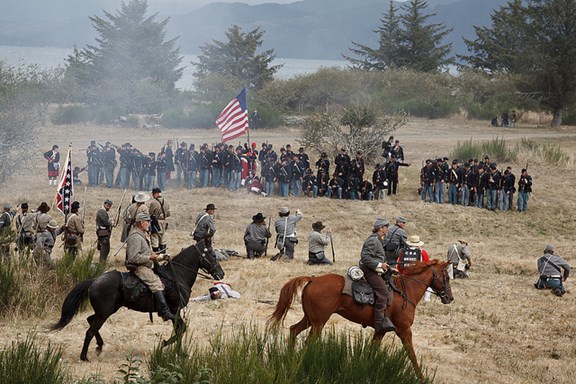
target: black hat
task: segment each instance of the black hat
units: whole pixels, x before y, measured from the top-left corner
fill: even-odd
[[[452,162],[452,164],[458,164],[458,160],[456,159],[455,158]]]
[[[444,162],[445,161],[449,160],[449,157],[445,156],[443,158]]]
[[[298,151],[301,152],[303,152],[305,149],[302,147],[300,147]]]
[[[312,226],[313,230],[317,231],[321,231],[321,230],[326,227],[323,225],[321,221],[318,221],[312,224]]]
[[[37,207],[37,211],[42,212],[40,213],[45,213],[49,212],[51,208],[47,204],[46,202],[42,202],[38,208]]]
[[[263,214],[259,212],[260,213],[258,213],[252,217],[253,222],[259,223],[257,222],[263,222],[266,218]]]
[[[53,151],[55,149],[57,149],[60,147],[56,144],[55,143],[52,147]]]
[[[107,146],[108,146],[112,143],[108,141],[104,144]]]
[[[156,187],[153,188],[151,193],[153,194],[157,193],[161,193],[162,192],[160,188]]]
[[[29,207],[27,202],[22,202],[24,203],[21,203],[20,207],[23,209],[28,209]]]
[[[154,152],[149,152],[148,155],[152,157],[156,155],[155,154]]]
[[[96,141],[92,140],[90,143],[91,146],[95,146],[96,145]]]
[[[108,199],[107,198],[104,202],[104,204],[106,204],[112,206],[113,204],[112,200]]]
[[[210,293],[214,292],[218,292],[219,290],[217,287],[213,286],[214,287],[210,287],[209,290]]]
[[[205,209],[205,211],[211,210],[215,210],[217,209],[214,204],[210,203],[209,205],[208,203]]]
[[[521,171],[521,173],[523,173],[527,172],[527,169],[523,168]]]
[[[442,158],[438,158],[437,157],[436,162],[442,162],[443,161]]]
[[[78,201],[74,201],[71,205],[71,209],[73,210],[81,208],[80,207],[80,203]]]

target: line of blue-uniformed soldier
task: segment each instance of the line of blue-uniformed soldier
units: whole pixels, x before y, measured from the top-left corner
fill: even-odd
[[[516,177],[512,171],[512,167],[508,166],[505,170],[499,170],[496,163],[490,161],[490,157],[486,156],[483,161],[472,159],[460,165],[457,159],[452,160],[450,165],[448,156],[434,160],[428,159],[420,171],[420,187],[419,192],[421,200],[443,204],[446,190],[449,203],[454,205],[458,204],[502,211],[512,210],[514,205],[514,194],[518,192],[517,211],[527,211],[529,195],[532,190],[532,179],[526,169],[522,169],[516,189]]]
[[[219,143],[210,148],[204,143],[197,152],[194,144],[178,143],[176,151],[172,149],[173,141],[169,140],[159,153],[149,152],[147,156],[129,143],[118,146],[106,142],[105,146],[92,141],[87,150],[88,186],[106,185],[106,187],[132,188],[136,190],[151,190],[156,186],[163,191],[175,170],[175,184],[189,188],[224,187],[232,192],[246,186],[248,191],[264,195],[325,197],[371,200],[380,198],[383,193],[396,194],[398,182],[398,167],[404,164],[396,158],[403,155],[398,143],[385,147],[384,156],[387,160],[384,165],[376,164],[371,180],[365,177],[365,167],[361,152],[357,151],[352,159],[344,148],[336,155],[333,164],[324,151],[315,164],[316,172],[312,170],[310,160],[303,147],[293,153],[290,143],[280,149],[280,154],[276,153],[271,144],[263,143],[259,152],[255,143],[236,146]],[[75,183],[80,182],[78,175],[86,169],[75,167]],[[114,170],[118,166],[118,172],[114,180]],[[256,176],[259,163],[260,176]]]

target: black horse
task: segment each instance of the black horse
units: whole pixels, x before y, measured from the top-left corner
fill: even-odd
[[[94,279],[82,281],[73,288],[64,301],[62,308],[60,320],[50,328],[54,330],[59,330],[65,327],[70,322],[80,309],[83,303],[89,298],[95,313],[87,318],[89,324],[80,357],[84,361],[88,361],[87,354],[90,342],[94,336],[97,342],[96,352],[100,355],[104,342],[99,331],[107,319],[119,309],[124,306],[130,309],[141,312],[154,312],[155,308],[150,291],[146,288],[148,294],[141,295],[134,301],[126,301],[124,292],[122,271],[110,271]],[[165,297],[171,312],[177,315],[173,321],[174,331],[170,339],[163,341],[163,347],[179,340],[187,328],[179,313],[181,308],[187,305],[191,294],[191,289],[196,280],[199,268],[208,273],[216,280],[221,280],[224,276],[224,272],[211,247],[201,248],[205,245],[200,243],[189,247],[183,250],[165,265],[155,269],[156,273],[160,275],[165,286]]]

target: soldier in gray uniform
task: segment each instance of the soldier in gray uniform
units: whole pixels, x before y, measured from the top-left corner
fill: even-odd
[[[559,256],[554,255],[553,245],[547,244],[544,250],[544,255],[538,258],[537,262],[538,270],[540,275],[538,280],[535,284],[536,289],[551,289],[556,296],[561,296],[566,292],[563,285],[563,281],[566,281],[569,275],[571,267],[568,263]]]
[[[389,263],[395,263],[397,260],[400,253],[401,249],[407,247],[407,234],[404,228],[408,220],[401,216],[396,218],[396,224],[391,226],[387,232],[383,242],[384,249],[386,254],[386,261]]]
[[[106,262],[110,251],[110,239],[112,231],[113,224],[109,216],[109,211],[112,205],[112,200],[107,199],[103,202],[103,206],[98,209],[95,220],[96,224],[96,232],[98,244],[97,247],[100,252],[99,257],[100,262]]]
[[[290,210],[286,207],[281,207],[279,210],[279,217],[275,222],[275,229],[277,234],[276,241],[276,247],[280,252],[273,256],[271,260],[275,261],[280,258],[290,260],[294,259],[294,253],[295,247],[298,242],[296,235],[296,223],[303,219],[303,214],[297,209],[295,215],[290,215]]]
[[[195,222],[195,227],[192,232],[191,235],[197,243],[204,242],[207,247],[211,246],[212,238],[216,231],[216,229],[213,217],[216,209],[217,209],[214,204],[211,203],[206,206],[205,210],[197,215]]]
[[[148,207],[149,213],[152,219],[151,230],[151,234],[150,238],[153,251],[158,252],[164,252],[167,247],[167,239],[165,235],[168,227],[166,220],[171,215],[169,202],[161,195],[161,189],[156,187],[152,189],[152,198],[149,203]]]
[[[308,265],[325,264],[331,265],[332,263],[325,255],[324,247],[330,243],[331,231],[330,233],[329,229],[326,235],[322,234],[321,232],[325,227],[321,221],[318,221],[312,224],[313,231],[309,234],[308,241]]]
[[[130,231],[135,223],[135,219],[138,213],[149,213],[148,207],[145,203],[150,199],[150,195],[149,195],[141,191],[132,197],[132,204],[128,206],[128,207],[124,213],[124,225],[122,230],[121,239],[122,242],[125,242],[128,236]]]
[[[21,211],[14,219],[16,226],[17,236],[16,240],[17,244],[17,250],[22,254],[30,253],[34,247],[34,238],[36,230],[36,218],[34,214],[28,212],[29,205],[26,201],[20,204]]]
[[[472,264],[471,259],[471,255],[469,250],[467,240],[460,240],[457,242],[452,244],[448,247],[447,260],[452,264],[453,268],[453,278],[467,278],[469,273],[465,272],[470,268]]]
[[[13,234],[11,226],[12,220],[12,216],[10,212],[12,207],[10,203],[4,203],[4,210],[0,218],[0,254],[4,257],[10,256],[10,245],[13,240],[12,236]]]
[[[38,208],[35,214],[36,228],[36,234],[40,233],[46,230],[48,223],[53,219],[48,213],[51,209],[46,202],[42,202]]]
[[[386,262],[385,252],[383,247],[382,238],[387,234],[389,223],[386,219],[377,218],[375,222],[371,235],[365,241],[362,247],[359,265],[360,269],[364,272],[364,277],[369,284],[373,287],[375,293],[374,314],[374,327],[376,333],[394,331],[395,327],[387,316],[386,312],[389,294],[388,285],[385,279],[389,279],[391,269]]]
[[[152,269],[154,261],[160,260],[158,253],[152,252],[147,235],[150,224],[150,216],[146,213],[142,212],[137,214],[134,225],[126,241],[126,266],[131,271],[149,287],[156,301],[159,316],[164,320],[174,320],[175,316],[170,312],[164,296],[164,286],[162,282]]]
[[[48,267],[52,267],[51,253],[58,235],[64,232],[64,227],[59,227],[57,223],[54,219],[51,219],[46,225],[44,230],[37,232],[35,247],[32,254],[34,259],[38,265],[44,265]]]
[[[260,257],[266,250],[266,243],[267,239],[271,238],[271,232],[266,226],[265,222],[266,218],[260,212],[252,217],[252,222],[246,229],[244,235],[244,241],[246,248],[248,259],[253,259],[256,257]]]

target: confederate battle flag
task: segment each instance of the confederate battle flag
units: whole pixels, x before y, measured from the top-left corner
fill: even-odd
[[[56,208],[60,211],[66,216],[70,213],[70,208],[74,192],[73,191],[73,179],[72,175],[71,152],[71,148],[69,147],[66,160],[64,164],[63,170],[60,181],[58,187],[56,198]]]

